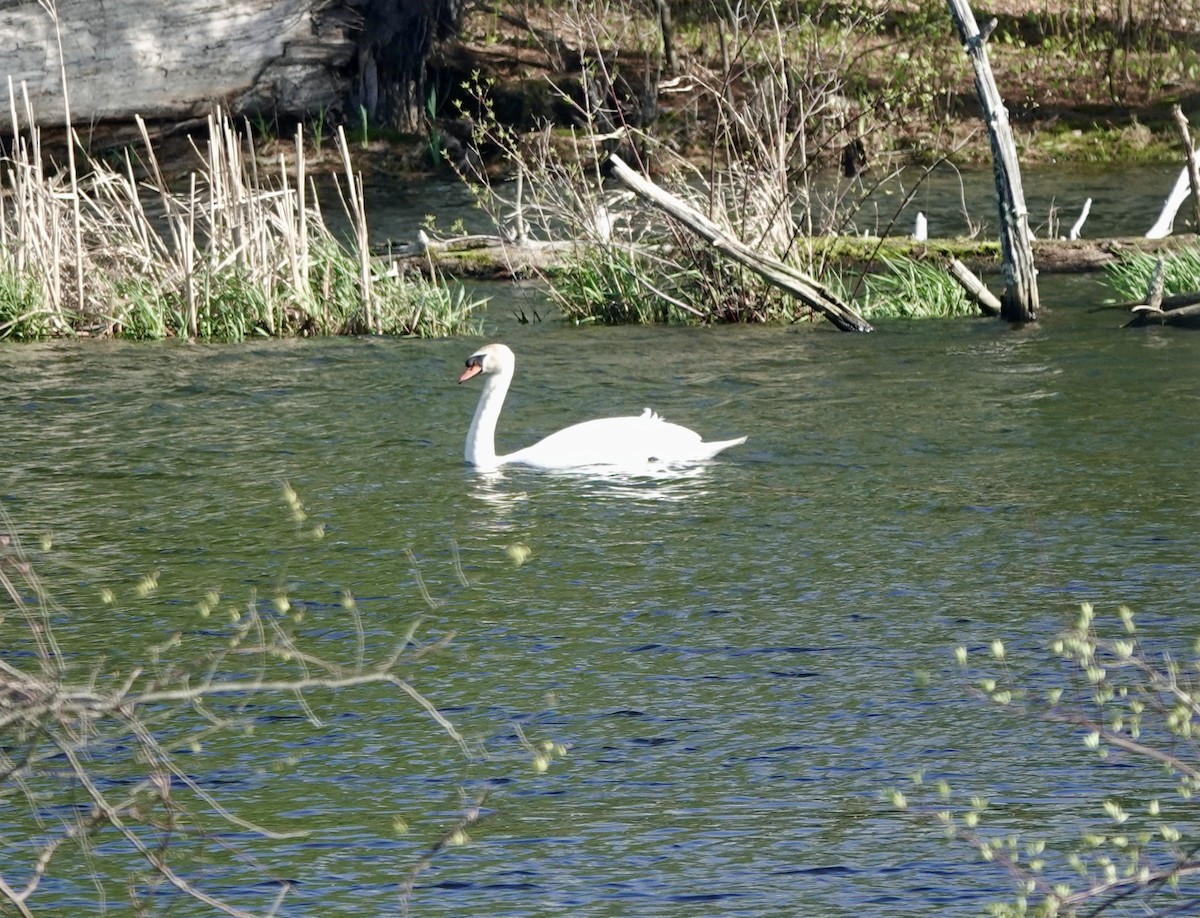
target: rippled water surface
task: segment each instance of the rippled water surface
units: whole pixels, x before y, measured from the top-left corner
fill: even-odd
[[[313,836],[271,845],[268,872],[299,880],[283,911],[294,915],[395,915],[406,873],[459,808],[460,789],[495,788],[472,841],[422,872],[410,905],[415,915],[969,915],[1010,890],[1002,873],[892,814],[879,792],[921,769],[991,798],[1002,819],[1032,829],[1104,780],[1124,781],[1121,768],[1095,769],[1071,734],[1021,722],[973,701],[954,674],[952,647],[1004,636],[1015,653],[1044,644],[1078,602],[1129,603],[1163,632],[1195,630],[1199,336],[1179,330],[1124,330],[1087,279],[1043,289],[1047,320],[1019,331],[988,320],[884,325],[872,336],[841,335],[824,328],[578,329],[511,322],[504,290],[491,308],[490,331],[518,352],[518,374],[499,429],[504,451],[579,419],[651,408],[714,439],[749,434],[749,441],[690,478],[601,480],[516,470],[485,478],[462,465],[462,442],[478,390],[453,382],[476,341],[340,340],[197,346],[96,342],[0,348],[0,411],[5,429],[1,504],[18,529],[55,537],[41,564],[65,609],[59,636],[73,655],[132,656],[170,632],[198,628],[192,605],[207,588],[245,597],[287,581],[293,600],[309,604],[314,639],[352,644],[355,636],[338,603],[344,590],[357,596],[371,649],[384,648],[420,614],[426,636],[455,635],[448,649],[420,660],[411,680],[493,756],[469,761],[406,700],[383,689],[356,693],[314,730],[286,703],[266,707],[257,733],[191,755],[192,774],[223,789],[228,804],[265,822],[315,829]],[[286,479],[327,531],[322,543],[294,548],[279,491]],[[157,570],[162,601],[126,614],[96,601],[101,587],[121,590]],[[518,756],[517,733],[570,745],[569,756],[539,776]],[[234,870],[211,881],[241,902],[262,907],[271,897]],[[89,902],[90,886],[62,881],[63,902]],[[422,601],[416,570],[436,603]],[[516,567],[511,546],[532,552]]]

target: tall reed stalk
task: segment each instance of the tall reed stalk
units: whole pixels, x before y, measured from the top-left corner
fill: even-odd
[[[338,137],[344,171],[338,186],[352,235],[348,246],[324,221],[313,176],[307,175],[302,132],[297,131],[291,168],[282,157],[271,170],[260,169],[249,135],[220,110],[209,116],[206,143],[193,145],[199,164],[183,184],[169,182],[142,121],[138,120],[143,145],[137,160],[128,150],[118,167],[83,153],[78,167],[57,173],[46,165],[40,132],[23,90],[24,131],[19,127],[17,94],[10,81],[10,111],[14,128],[10,154],[0,162],[0,337],[29,338],[71,334],[235,340],[251,335],[373,334],[442,335],[474,331],[476,304],[441,281],[395,277],[371,258],[362,179],[353,168],[344,133]]]

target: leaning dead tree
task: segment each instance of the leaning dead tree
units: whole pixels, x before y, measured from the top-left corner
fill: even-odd
[[[1176,104],[1172,106],[1172,114],[1184,150],[1187,167],[1188,182],[1193,204],[1193,214],[1197,229],[1200,230],[1200,164],[1191,137],[1189,126],[1189,122],[1180,105]]]
[[[872,331],[872,326],[825,286],[794,267],[757,252],[735,238],[690,205],[660,188],[630,167],[616,154],[609,156],[612,174],[638,196],[711,244],[719,253],[735,261],[824,316],[841,331]]]
[[[967,0],[948,0],[951,14],[965,49],[974,66],[976,87],[987,125],[993,158],[993,168],[999,210],[1005,291],[1001,299],[1001,317],[1008,321],[1024,322],[1037,319],[1039,301],[1028,216],[1021,180],[1016,147],[1007,113],[993,76],[985,45],[996,24],[994,18],[982,33]]]
[[[1002,304],[970,268],[957,258],[952,258],[947,265],[947,269],[952,278],[957,281],[964,290],[970,300],[976,304],[985,315],[994,316],[1000,315],[1002,310]]]
[[[1176,215],[1186,199],[1191,195],[1193,204],[1195,227],[1200,230],[1200,167],[1197,156],[1200,152],[1193,147],[1188,120],[1179,105],[1173,105],[1172,112],[1184,151],[1185,163],[1171,192],[1165,202],[1158,218],[1146,235],[1147,239],[1161,239],[1171,235],[1174,231],[1174,223]]]

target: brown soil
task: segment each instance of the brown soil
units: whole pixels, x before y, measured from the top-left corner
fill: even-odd
[[[998,25],[988,45],[993,71],[1011,118],[1024,161],[1067,160],[1120,161],[1178,158],[1179,143],[1170,111],[1173,103],[1194,114],[1200,111],[1200,57],[1192,24],[1200,18],[1200,0],[1180,0],[1166,13],[1152,0],[1121,0],[1124,21],[1101,0],[1087,5],[1092,21],[1083,26],[1073,17],[1080,4],[1056,0],[1006,0],[974,10],[981,25],[995,16]],[[578,121],[566,99],[583,97],[579,48],[591,48],[597,33],[622,119],[644,124],[646,65],[657,66],[658,47],[638,51],[657,39],[657,22],[605,10],[603,20],[579,20],[562,7],[517,10],[502,4],[468,15],[459,39],[441,46],[431,64],[431,85],[437,87],[442,119],[454,153],[455,106],[475,104],[460,92],[464,82],[487,80],[498,119],[519,129]],[[949,153],[958,161],[983,161],[990,155],[967,56],[961,51],[945,4],[882,4],[873,30],[853,30],[844,56],[834,60],[831,51],[798,51],[800,61],[825,59],[846,65],[835,97],[845,105],[843,120],[827,138],[832,156],[840,154],[852,122],[872,155],[899,153],[927,161]],[[687,151],[704,155],[713,109],[692,85],[714,84],[722,70],[718,33],[712,23],[689,17],[687,0],[673,0],[682,91],[658,94],[652,128]],[[818,11],[827,35],[854,14],[829,4]],[[798,31],[785,23],[788,37]]]

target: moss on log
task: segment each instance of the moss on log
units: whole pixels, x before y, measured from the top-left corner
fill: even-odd
[[[414,248],[411,253],[394,249],[391,257],[398,265],[417,270],[430,260],[448,274],[463,277],[497,279],[523,277],[553,269],[570,258],[577,247],[569,241],[522,246],[495,238],[489,242],[477,240],[469,246],[457,247],[452,240],[431,248]],[[978,274],[1000,271],[1001,255],[999,243],[968,240],[935,240],[920,242],[905,238],[818,237],[804,240],[805,248],[845,270],[884,270],[884,258],[908,257],[948,263],[956,258]],[[1200,243],[1198,236],[1187,233],[1153,241],[1139,237],[1086,240],[1035,240],[1034,245],[1035,266],[1042,275],[1096,272],[1138,251],[1166,253]]]

